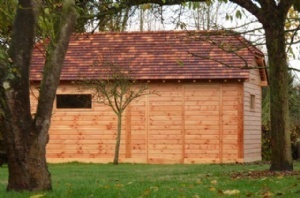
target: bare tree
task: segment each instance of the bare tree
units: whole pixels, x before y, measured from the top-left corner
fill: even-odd
[[[117,133],[114,158],[113,164],[118,165],[121,137],[122,123],[122,116],[126,108],[132,101],[137,99],[145,95],[152,94],[156,91],[149,91],[147,83],[140,83],[132,78],[129,71],[129,68],[120,66],[116,64],[112,63],[104,63],[100,66],[104,68],[105,76],[95,80],[86,80],[76,83],[85,89],[90,89],[94,91],[94,95],[95,101],[99,102],[111,107],[114,112],[117,116]]]

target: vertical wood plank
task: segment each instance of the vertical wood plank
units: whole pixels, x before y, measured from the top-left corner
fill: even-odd
[[[148,164],[149,162],[149,110],[150,112],[149,103],[149,94],[148,94],[144,97],[146,97],[145,100],[145,114],[146,130],[145,146],[146,148],[146,160]]]
[[[182,156],[181,163],[184,163],[185,155],[185,85],[182,84],[182,110],[181,108],[182,114],[181,113],[182,121],[182,127],[181,131],[182,135]]]
[[[223,163],[223,86],[220,82],[219,87],[219,157],[220,163]]]
[[[239,85],[238,102],[238,137],[238,158],[244,158],[244,121],[243,123],[244,117],[244,107],[243,102],[244,94],[244,89],[242,84]]]
[[[126,148],[125,151],[125,158],[131,158],[131,151],[132,147],[131,142],[131,136],[132,138],[131,133],[131,107],[130,103],[127,107],[126,111],[125,120],[125,134],[126,132],[125,141]]]

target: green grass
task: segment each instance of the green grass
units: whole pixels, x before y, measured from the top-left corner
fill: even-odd
[[[62,197],[82,198],[95,197],[116,198],[121,197],[127,198],[150,197],[169,198],[184,197],[191,198],[230,197],[292,197],[300,197],[300,174],[291,176],[285,175],[268,176],[263,174],[256,178],[246,176],[251,172],[267,170],[270,166],[266,164],[252,164],[240,165],[236,164],[218,165],[163,165],[121,164],[117,166],[110,164],[91,164],[69,163],[67,164],[50,164],[49,168],[52,175],[53,191],[49,192],[35,193],[31,193],[25,192],[21,193],[11,192],[6,192],[7,179],[8,175],[7,171],[7,167],[0,168],[0,197],[4,198],[7,197],[12,198],[17,197],[36,198],[40,196],[57,198]],[[300,162],[295,162],[295,170],[300,171]],[[230,192],[234,195],[225,194]],[[237,176],[232,177],[233,174]]]

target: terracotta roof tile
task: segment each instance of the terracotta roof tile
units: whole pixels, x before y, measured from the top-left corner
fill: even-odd
[[[219,31],[194,31],[190,32],[182,31],[162,31],[158,32],[135,32],[113,33],[77,34],[71,38],[68,50],[65,58],[64,67],[61,76],[61,80],[76,80],[84,78],[97,78],[106,76],[102,64],[114,64],[128,67],[129,71],[133,78],[138,79],[210,79],[247,79],[250,71],[245,68],[255,66],[256,61],[255,56],[263,57],[262,53],[239,35],[233,34],[229,35]],[[31,73],[31,80],[40,80],[42,74],[44,62],[44,57],[41,46],[37,44],[33,53]]]

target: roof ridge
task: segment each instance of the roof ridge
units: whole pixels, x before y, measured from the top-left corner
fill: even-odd
[[[208,33],[213,32],[220,33],[228,31],[226,30],[160,30],[156,31],[129,31],[115,32],[111,31],[101,32],[88,32],[78,33],[74,33],[74,35],[94,35],[109,34],[113,35],[118,34],[153,34],[170,33],[179,33],[177,34],[183,33],[187,33],[191,32],[196,33]]]

